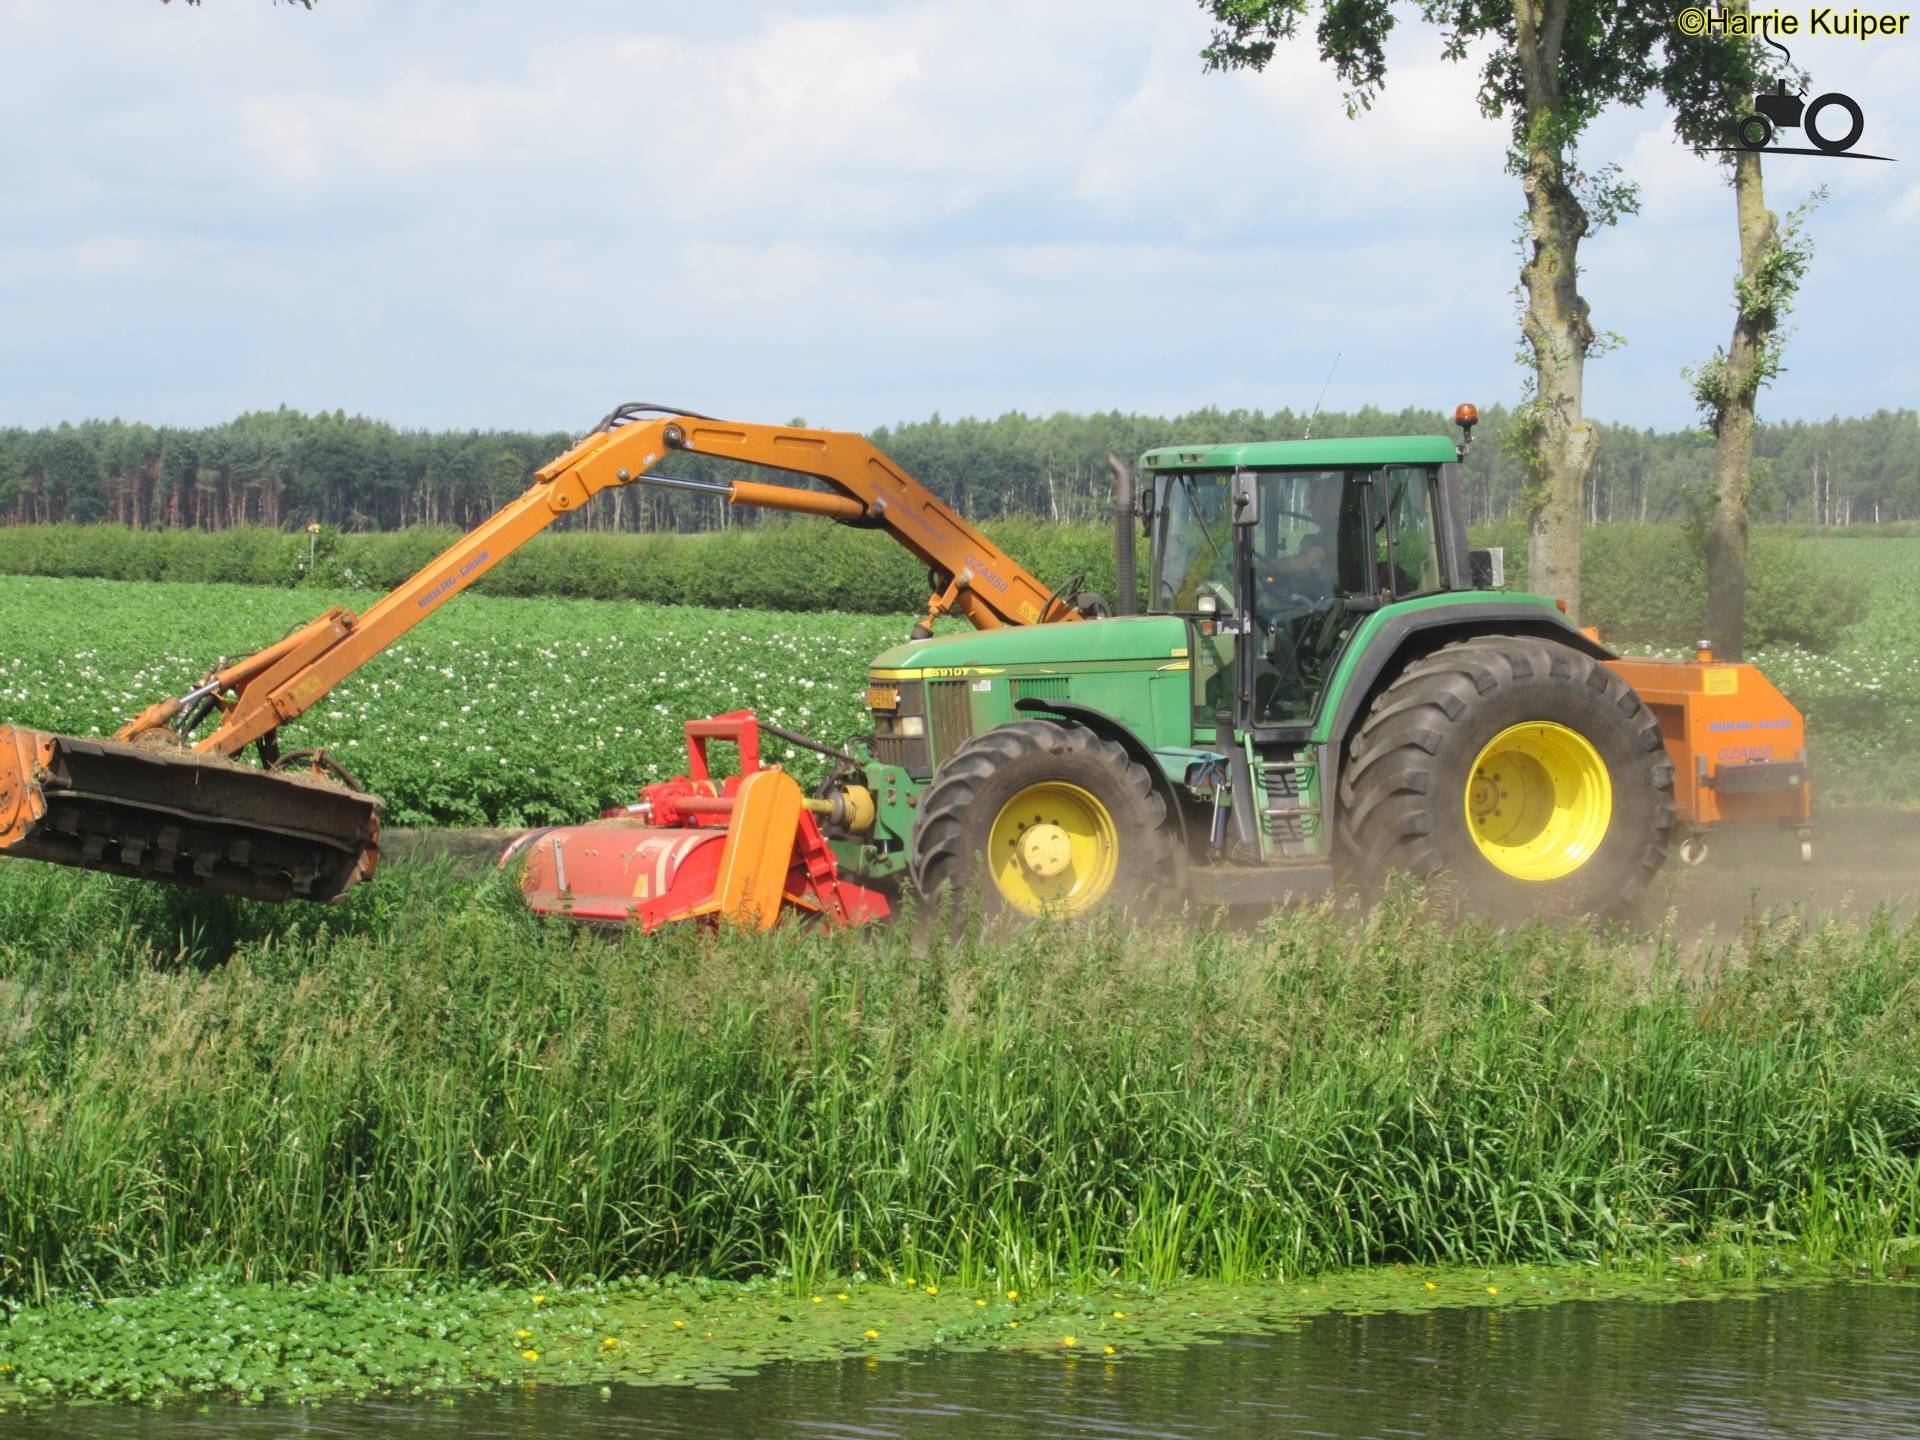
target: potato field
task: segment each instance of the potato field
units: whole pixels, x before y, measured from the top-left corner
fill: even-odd
[[[907,636],[909,617],[831,614],[810,616],[589,601],[462,596],[346,681],[288,731],[302,745],[325,745],[386,805],[388,825],[521,825],[590,818],[607,805],[627,801],[639,785],[685,770],[681,721],[744,706],[802,733],[838,740],[862,727],[865,666],[874,654]],[[254,651],[327,608],[325,593],[236,586],[0,577],[0,719],[76,735],[106,734],[155,699],[187,690],[216,660]],[[769,752],[811,775],[813,755]],[[372,599],[360,592],[338,597],[352,609]]]
[[[465,595],[445,607],[339,687],[289,731],[290,743],[326,746],[387,804],[388,825],[519,825],[583,819],[684,768],[680,721],[745,706],[787,727],[833,742],[861,731],[866,666],[876,653],[907,636],[911,616],[702,608],[621,601]],[[0,575],[0,720],[78,735],[106,734],[154,699],[184,692],[217,660],[254,651],[336,602],[364,610],[375,591]],[[1845,574],[1866,587],[1866,611],[1824,654],[1777,642],[1750,656],[1808,714],[1819,799],[1847,803],[1920,801],[1920,670],[1912,637],[1920,632],[1920,539],[1792,540],[1811,573]],[[801,775],[814,774],[814,757],[803,751],[786,758]]]

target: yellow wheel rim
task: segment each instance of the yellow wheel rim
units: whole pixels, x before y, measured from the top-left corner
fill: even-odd
[[[1602,844],[1611,822],[1612,796],[1609,772],[1592,744],[1575,730],[1553,722],[1528,722],[1504,729],[1485,746],[1475,760],[1464,798],[1467,827],[1480,854],[1501,872],[1527,882],[1547,882],[1569,875],[1589,860]]]
[[[1010,907],[1030,915],[1081,911],[1100,902],[1111,891],[1119,864],[1118,828],[1108,809],[1086,789],[1061,781],[1048,781],[1026,786],[1005,803],[990,826],[988,868],[998,892]]]

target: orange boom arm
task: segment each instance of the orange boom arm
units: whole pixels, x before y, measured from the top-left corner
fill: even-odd
[[[858,434],[725,422],[684,415],[632,418],[639,407],[624,407],[578,445],[538,470],[534,484],[359,616],[337,606],[272,646],[219,670],[193,692],[152,705],[115,734],[123,742],[163,728],[186,708],[205,702],[221,710],[221,724],[191,745],[196,753],[232,756],[302,714],[345,678],[560,517],[580,508],[605,489],[639,482],[715,494],[734,504],[811,514],[885,530],[928,566],[943,589],[931,597],[920,635],[938,615],[952,610],[982,629],[1082,618],[1077,608],[1049,589]],[[752,482],[720,483],[651,476],[649,472],[675,449],[819,478],[833,493]]]

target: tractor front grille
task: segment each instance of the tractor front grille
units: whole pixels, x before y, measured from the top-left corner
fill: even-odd
[[[932,772],[925,683],[919,680],[882,680],[875,677],[869,689],[869,699],[893,699],[892,707],[877,706],[871,710],[874,724],[873,757],[881,763],[900,767],[916,780],[929,780]],[[905,733],[917,728],[918,734]]]
[[[949,757],[974,734],[973,714],[968,680],[930,681],[928,703],[931,729],[938,744],[938,754]]]

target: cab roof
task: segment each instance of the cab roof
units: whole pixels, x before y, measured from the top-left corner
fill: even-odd
[[[1451,463],[1459,459],[1454,441],[1444,436],[1389,437],[1257,442],[1160,447],[1144,454],[1143,465],[1152,470],[1192,470],[1329,467]]]

